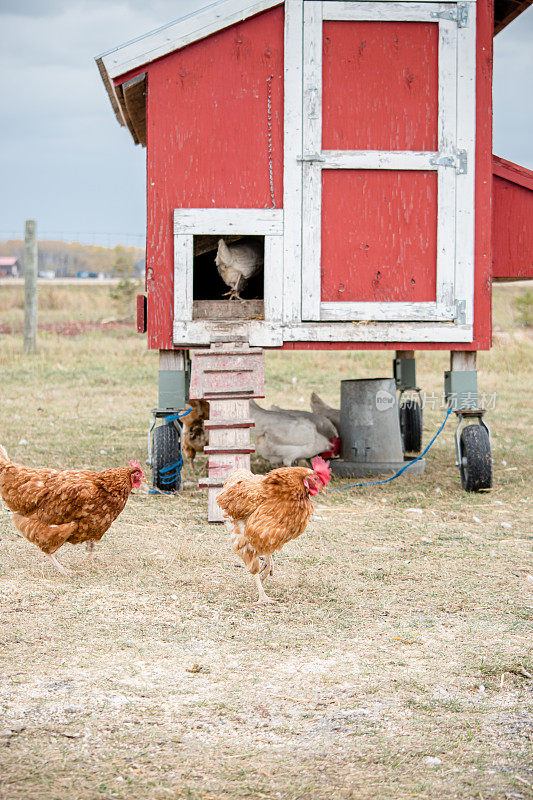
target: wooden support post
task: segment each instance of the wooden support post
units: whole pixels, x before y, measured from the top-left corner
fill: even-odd
[[[450,351],[450,371],[476,371],[477,351]]]
[[[397,350],[396,353],[396,358],[399,359],[411,359],[415,358],[415,351],[413,350]]]
[[[169,370],[174,371],[187,369],[189,361],[189,350],[159,350],[159,370]]]
[[[27,220],[25,226],[24,261],[25,295],[24,318],[24,348],[26,352],[34,352],[36,348],[37,316],[37,291],[38,257],[36,227],[36,222],[33,220]]]

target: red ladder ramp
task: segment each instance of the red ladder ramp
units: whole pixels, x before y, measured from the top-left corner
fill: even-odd
[[[265,362],[263,350],[242,344],[225,343],[211,345],[210,349],[191,351],[191,382],[189,395],[191,399],[209,401],[210,415],[204,424],[209,433],[209,445],[204,448],[208,458],[208,477],[199,481],[199,485],[208,487],[208,522],[223,522],[222,512],[216,501],[224,483],[230,473],[237,468],[250,469],[250,454],[256,451],[250,440],[250,428],[255,424],[250,415],[249,399],[264,397],[264,384]]]

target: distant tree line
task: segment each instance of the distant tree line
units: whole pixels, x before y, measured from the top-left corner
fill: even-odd
[[[38,272],[53,271],[57,277],[74,277],[80,272],[103,274],[110,277],[132,278],[143,273],[144,269],[144,249],[119,245],[112,248],[48,240],[43,240],[38,242]],[[0,242],[0,256],[14,256],[18,257],[23,270],[24,243],[22,239],[14,239]]]

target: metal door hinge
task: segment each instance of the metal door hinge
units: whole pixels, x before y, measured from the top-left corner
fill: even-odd
[[[463,28],[468,26],[468,21],[469,13],[468,4],[460,1],[455,8],[439,12],[433,11],[431,13],[431,17],[436,18],[444,19],[457,22],[458,28]]]
[[[456,311],[456,324],[466,324],[466,300],[457,300],[455,305]]]
[[[468,170],[467,153],[465,150],[458,150],[456,153],[448,155],[439,155],[430,159],[432,165],[448,167],[454,167],[458,174],[466,174]]]

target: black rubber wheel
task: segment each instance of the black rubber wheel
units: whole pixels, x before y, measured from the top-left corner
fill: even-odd
[[[404,452],[417,453],[421,452],[422,446],[423,417],[421,404],[414,400],[407,400],[400,405],[400,426]]]
[[[169,492],[178,491],[181,483],[180,470],[175,467],[169,470],[165,470],[166,467],[180,463],[182,461],[180,435],[174,424],[165,424],[156,427],[153,432],[152,475],[152,485],[159,490]]]
[[[469,425],[463,429],[460,439],[461,449],[461,462],[460,467],[462,488],[467,491],[474,492],[491,488],[493,479],[492,470],[492,460],[489,436],[485,428],[480,425]]]

